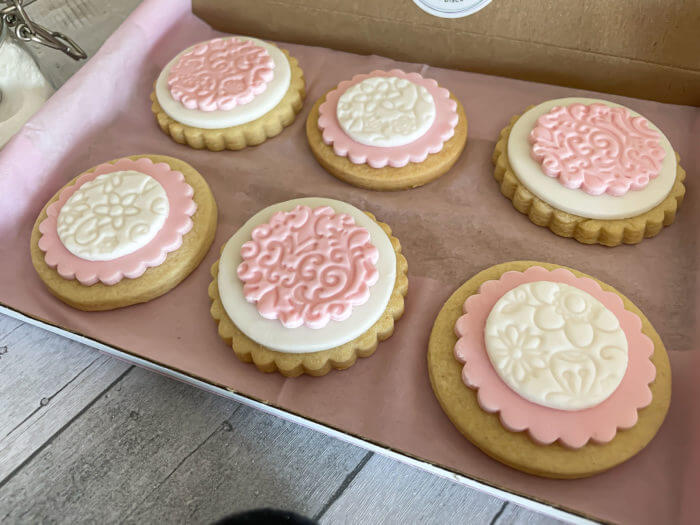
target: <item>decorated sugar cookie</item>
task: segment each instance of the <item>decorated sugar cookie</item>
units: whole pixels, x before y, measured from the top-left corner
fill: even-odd
[[[548,263],[517,261],[490,267],[470,279],[451,296],[436,319],[429,343],[428,364],[432,387],[444,411],[463,435],[487,454],[511,467],[544,477],[579,478],[602,472],[631,458],[651,441],[665,418],[670,401],[671,376],[668,358],[662,340],[641,311],[614,288],[575,270]]]
[[[467,121],[461,104],[444,88],[439,86],[435,80],[425,78],[417,73],[406,73],[400,70],[390,70],[357,75],[350,80],[343,82],[316,102],[309,115],[306,125],[307,137],[314,156],[325,169],[341,180],[360,187],[377,190],[398,190],[421,186],[446,173],[455,163],[465,146],[467,134]]]
[[[665,226],[672,224],[685,193],[685,172],[679,164],[679,158],[660,129],[636,112],[608,101],[584,98],[565,98],[548,101],[530,108],[504,128],[494,151],[495,177],[500,184],[502,193],[512,201],[515,208],[528,216],[533,223],[547,227],[557,235],[574,238],[581,243],[614,246],[624,243],[633,244],[655,235]]]
[[[76,177],[57,193],[42,210],[35,224],[31,239],[31,257],[36,271],[51,293],[69,305],[82,310],[108,310],[151,300],[169,291],[194,270],[206,254],[213,240],[217,222],[217,207],[207,183],[196,170],[184,162],[170,157],[154,155],[141,155],[118,159],[97,166]]]
[[[218,333],[242,361],[254,363],[262,371],[294,376],[304,373],[317,376],[326,374],[332,368],[343,369],[353,365],[357,358],[371,356],[379,342],[393,334],[395,320],[401,317],[408,285],[406,260],[401,254],[400,244],[386,224],[377,221],[372,215],[344,202],[323,198],[301,198],[273,205],[260,211],[244,224],[224,245],[219,259],[212,268],[213,280],[209,288],[212,315],[218,324]]]
[[[215,39],[197,44],[181,52],[164,67],[157,79],[151,96],[152,108],[161,129],[177,142],[197,149],[222,150],[236,150],[259,144],[276,135],[293,122],[296,115],[301,109],[305,95],[305,84],[302,71],[296,59],[272,43],[249,37],[234,36]]]

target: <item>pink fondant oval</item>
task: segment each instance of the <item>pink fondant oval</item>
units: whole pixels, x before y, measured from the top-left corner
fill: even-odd
[[[252,231],[251,238],[241,248],[242,261],[237,269],[238,276],[244,284],[243,290],[246,301],[256,304],[259,313],[266,319],[278,319],[286,328],[295,328],[303,325],[313,328],[323,328],[330,320],[341,321],[350,317],[353,306],[359,306],[369,301],[370,287],[378,281],[377,261],[379,256],[378,250],[371,242],[368,230],[356,224],[351,215],[335,213],[328,205],[314,208],[299,205],[292,211],[275,213],[268,222],[258,226]]]
[[[650,127],[644,117],[634,116],[625,108],[596,103],[588,105],[578,103],[567,106],[556,106],[539,118],[529,137],[533,159],[540,163],[544,174],[557,179],[564,186],[571,189],[580,189],[591,195],[609,194],[615,196],[624,196],[628,191],[644,189],[650,181],[659,175],[666,152],[662,146],[660,134]]]

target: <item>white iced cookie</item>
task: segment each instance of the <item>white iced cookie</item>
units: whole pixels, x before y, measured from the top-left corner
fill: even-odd
[[[534,403],[561,410],[580,410],[595,406],[607,399],[618,387],[626,371],[628,362],[628,342],[616,316],[598,300],[586,292],[564,283],[545,281],[536,281],[515,287],[498,300],[487,318],[484,335],[488,357],[501,379],[520,396]]]
[[[422,136],[431,128],[436,116],[436,108],[434,98],[426,88],[404,78],[379,76],[366,79],[352,86],[339,98],[336,111],[339,124],[345,133],[355,141],[365,145],[379,147],[396,147],[410,143]]]
[[[289,61],[285,55],[277,46],[255,38],[236,36],[225,40],[234,38],[240,41],[253,43],[266,51],[273,61],[273,78],[266,83],[264,91],[258,94],[249,102],[237,105],[230,109],[221,109],[204,111],[197,108],[188,108],[173,97],[168,82],[170,72],[184,54],[190,52],[195,46],[184,50],[171,60],[162,70],[156,82],[155,93],[158,102],[166,114],[176,121],[189,126],[206,129],[218,129],[236,126],[251,122],[261,117],[269,112],[279,104],[289,89],[291,80],[291,69]]]
[[[531,154],[532,145],[529,139],[531,133],[538,123],[538,119],[557,106],[565,107],[574,104],[602,104],[613,108],[624,107],[606,100],[572,97],[546,101],[525,112],[515,123],[511,130],[507,145],[508,162],[520,182],[531,192],[540,199],[556,209],[585,218],[608,220],[623,219],[638,216],[650,210],[662,202],[669,194],[674,185],[677,174],[676,156],[669,141],[657,126],[648,121],[649,128],[658,134],[661,147],[666,151],[658,176],[653,179],[642,190],[630,191],[620,196],[614,196],[609,194],[593,195],[579,189],[571,189],[562,184],[557,178],[545,175],[539,162]],[[632,118],[639,117],[640,113],[627,109]],[[584,152],[584,144],[577,148]]]
[[[75,256],[91,261],[108,261],[130,254],[147,245],[163,227],[169,212],[169,202],[164,188],[159,182],[149,175],[135,171],[119,171],[101,175],[81,186],[63,205],[57,218],[57,231],[62,244]]]
[[[397,256],[389,238],[379,225],[361,210],[347,203],[331,199],[319,198],[302,198],[276,204],[262,210],[246,222],[227,242],[222,252],[218,268],[218,290],[225,312],[234,324],[252,341],[269,349],[287,353],[300,353],[315,352],[338,347],[356,338],[369,330],[385,312],[393,291],[397,277]],[[307,326],[285,327],[279,320],[263,317],[255,304],[246,300],[243,283],[236,272],[243,260],[241,247],[251,239],[253,229],[266,223],[278,212],[290,212],[298,206],[306,206],[313,208],[328,206],[336,213],[350,215],[355,223],[369,232],[371,243],[376,247],[378,254],[376,265],[378,276],[376,283],[371,286],[368,300],[363,304],[353,307],[350,316],[340,321],[332,320],[320,329]]]

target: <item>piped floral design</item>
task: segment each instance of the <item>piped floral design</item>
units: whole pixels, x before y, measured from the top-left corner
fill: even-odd
[[[563,283],[548,281],[522,283],[498,300],[489,315],[485,327],[485,340],[487,353],[499,376],[516,392],[532,402],[562,410],[578,410],[599,404],[617,388],[625,372],[628,361],[628,346],[624,333],[613,313],[587,292]],[[509,347],[503,348],[504,334],[519,333],[525,334]],[[529,353],[537,352],[540,366],[535,372],[528,366]]]
[[[493,339],[492,350],[493,357],[497,360],[499,368],[503,369],[505,373],[515,378],[519,381],[523,381],[528,377],[545,368],[547,364],[545,360],[546,356],[540,347],[541,338],[530,334],[529,330],[520,328],[512,324],[499,331]]]
[[[118,195],[112,193],[109,197],[109,204],[97,206],[94,209],[95,214],[101,219],[109,222],[114,228],[121,228],[124,222],[127,217],[135,215],[139,213],[139,208],[133,206],[136,195],[132,194],[122,198]]]
[[[348,88],[338,101],[336,112],[337,119],[344,132],[354,140],[368,146],[387,147],[397,147],[412,142],[424,134],[431,126],[435,117],[435,104],[432,96],[425,87],[414,84],[403,77],[370,77]]]
[[[103,174],[91,181],[85,183],[75,191],[62,207],[57,218],[57,230],[60,240],[69,251],[78,257],[92,261],[109,260],[131,253],[150,242],[164,224],[168,214],[168,202],[164,188],[153,178],[146,174],[134,171],[118,171]]]

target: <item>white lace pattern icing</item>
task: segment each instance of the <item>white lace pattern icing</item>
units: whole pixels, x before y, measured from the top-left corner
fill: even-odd
[[[119,171],[101,175],[81,186],[68,200],[61,209],[57,218],[57,230],[59,238],[65,247],[76,256],[91,261],[101,261],[112,260],[136,251],[149,243],[163,226],[169,213],[169,202],[163,186],[151,176],[135,171]]]
[[[434,99],[427,89],[403,78],[382,76],[368,78],[351,87],[339,98],[336,110],[338,122],[345,133],[355,141],[368,146],[385,147],[393,147],[405,145],[419,138],[429,130],[435,120],[436,110]]]
[[[486,321],[484,338],[489,359],[502,380],[519,395],[534,403],[561,410],[582,410],[599,404],[609,397],[619,385],[627,369],[628,357],[628,342],[616,316],[598,300],[586,292],[567,284],[547,281],[538,281],[520,285],[506,293],[495,304]]]

